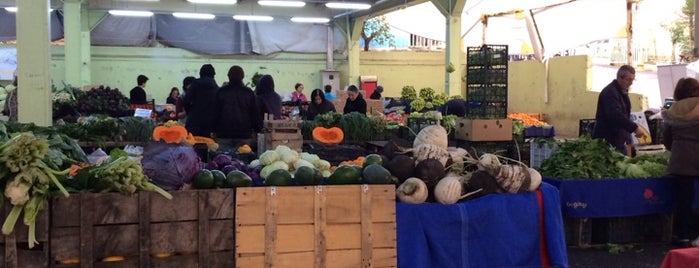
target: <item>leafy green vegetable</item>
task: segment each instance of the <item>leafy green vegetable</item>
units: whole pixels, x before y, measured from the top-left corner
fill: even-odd
[[[619,178],[621,174],[615,163],[623,161],[625,156],[620,153],[601,139],[593,139],[588,136],[584,136],[574,140],[568,140],[559,144],[559,149],[548,158],[542,162],[539,170],[543,176],[564,179],[587,178],[587,179],[610,178]]]

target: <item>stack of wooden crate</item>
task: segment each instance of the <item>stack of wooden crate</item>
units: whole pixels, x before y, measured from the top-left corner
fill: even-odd
[[[389,185],[347,185],[343,186],[271,187],[238,188],[236,200],[236,267],[397,267],[396,235],[395,186]]]
[[[258,134],[257,141],[258,146],[257,151],[260,154],[267,150],[273,150],[280,145],[284,145],[294,150],[301,152],[303,144],[303,137],[301,132],[299,120],[294,119],[282,120],[273,120],[270,115],[266,115],[264,122],[265,132]]]

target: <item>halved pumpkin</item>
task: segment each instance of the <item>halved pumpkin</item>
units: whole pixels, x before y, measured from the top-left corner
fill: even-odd
[[[338,145],[342,142],[344,138],[344,134],[343,130],[337,127],[326,128],[324,127],[315,127],[312,132],[313,140],[323,145],[330,146]]]
[[[170,126],[161,125],[154,128],[153,135],[153,139],[156,141],[164,140],[167,143],[178,143],[182,142],[182,140],[187,138],[188,132],[185,127],[180,125]]]

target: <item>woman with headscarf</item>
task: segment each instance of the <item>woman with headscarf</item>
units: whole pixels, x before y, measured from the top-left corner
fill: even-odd
[[[325,99],[325,93],[320,89],[314,89],[311,94],[311,100],[306,118],[308,120],[313,120],[317,115],[322,114],[329,112],[334,112],[336,111],[335,107],[333,103]]]
[[[257,97],[258,107],[260,111],[260,117],[264,122],[265,114],[273,115],[273,119],[276,120],[282,119],[281,110],[282,107],[280,95],[275,92],[275,87],[273,77],[270,75],[263,75],[258,82],[256,86],[255,92]]]

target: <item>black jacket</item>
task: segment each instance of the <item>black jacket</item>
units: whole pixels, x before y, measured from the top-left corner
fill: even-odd
[[[333,103],[324,99],[323,98],[323,102],[320,103],[322,104],[316,104],[316,103],[312,101],[309,106],[308,113],[307,111],[306,118],[308,120],[312,120],[318,115],[330,112],[334,112],[336,111],[335,107]]]
[[[634,132],[637,127],[636,123],[631,120],[630,113],[630,100],[628,94],[623,91],[618,83],[615,79],[601,91],[598,98],[597,108],[595,117],[596,121],[592,136],[594,138],[602,138],[619,151],[626,151],[625,144],[630,143],[630,133]]]
[[[145,90],[139,86],[135,86],[130,92],[130,104],[146,104],[147,102]]]
[[[216,95],[219,87],[213,77],[208,77],[204,76],[194,81],[183,98],[184,108],[187,114],[185,127],[192,135],[199,136],[210,137],[215,120],[215,113]]]
[[[214,129],[217,138],[232,139],[251,139],[253,132],[258,131],[262,128],[262,122],[259,118],[259,110],[254,92],[240,81],[231,81],[228,85],[221,87],[218,91],[216,101],[216,109]]]
[[[352,101],[348,98],[347,98],[343,111],[344,115],[352,112],[358,112],[362,114],[366,114],[367,110],[367,104],[365,100],[363,98],[361,94],[359,94],[356,99]]]
[[[258,105],[260,112],[259,116],[260,120],[264,120],[264,115],[267,114],[273,115],[274,119],[277,120],[282,119],[281,109],[282,107],[281,101],[281,97],[274,91],[274,83],[273,78],[269,75],[263,75],[260,79],[256,87],[255,94],[256,92]]]

